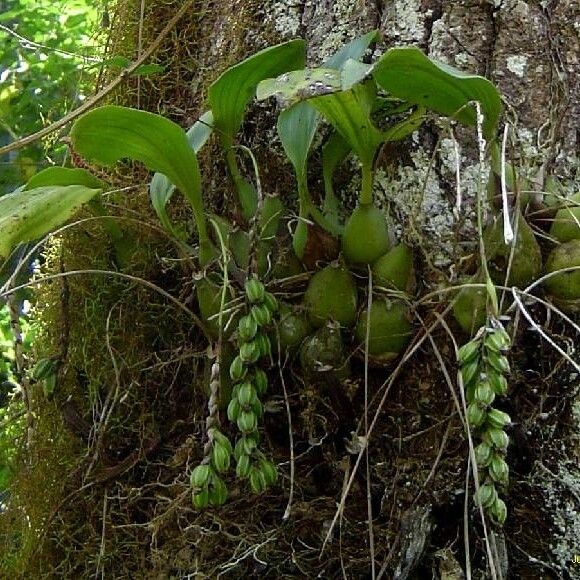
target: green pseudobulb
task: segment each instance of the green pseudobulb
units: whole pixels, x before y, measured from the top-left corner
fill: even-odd
[[[544,285],[559,307],[563,310],[570,312],[579,312],[580,310],[580,239],[575,239],[560,245],[552,251],[547,260],[546,269],[547,273],[555,272],[565,268],[578,267],[579,269],[567,272],[563,272],[546,279]]]
[[[328,265],[312,276],[304,297],[304,301],[310,321],[314,327],[320,327],[329,320],[333,320],[346,327],[352,326],[356,318],[357,306],[357,288],[352,274],[343,266]]]
[[[390,245],[386,221],[383,213],[372,204],[360,204],[352,213],[345,226],[342,241],[342,249],[345,259],[350,263],[356,265],[370,264],[386,253]]]
[[[550,234],[559,241],[563,243],[568,241],[580,239],[580,193],[577,193],[564,203],[564,207],[558,210],[550,229]]]
[[[486,307],[487,297],[485,287],[465,287],[459,293],[453,307],[453,314],[457,322],[466,333],[471,335],[478,329],[485,324],[487,312]],[[477,278],[465,282],[475,284],[481,281]]]
[[[398,355],[408,343],[412,335],[412,326],[408,317],[408,309],[405,303],[399,300],[394,301],[378,299],[372,302],[370,312],[366,309],[361,312],[355,331],[355,337],[359,345],[364,349],[367,332],[368,323],[370,319],[370,327],[368,347],[369,354],[377,360],[390,360]]]
[[[304,340],[310,331],[311,327],[305,313],[287,304],[281,303],[280,305],[278,329],[280,344],[283,349],[291,350],[299,346]]]
[[[305,376],[312,378],[318,378],[326,381],[331,377],[342,381],[350,375],[350,366],[345,354],[344,346],[340,330],[336,324],[329,322],[303,341],[300,351],[300,362]]]
[[[409,291],[413,277],[413,255],[411,249],[407,246],[403,244],[399,244],[387,252],[374,262],[372,267],[373,281],[375,285],[402,291]]]
[[[503,219],[499,218],[484,232],[484,240],[490,275],[494,283],[501,285],[505,283],[506,274],[511,253],[513,248],[513,259],[507,285],[524,288],[539,277],[542,267],[541,251],[532,229],[520,213],[516,240],[510,244],[505,244],[504,239]]]

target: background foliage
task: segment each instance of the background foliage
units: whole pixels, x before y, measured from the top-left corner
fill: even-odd
[[[58,119],[74,107],[90,93],[99,61],[94,55],[97,51],[98,9],[95,3],[79,0],[38,1],[34,0],[0,0],[0,144],[5,144],[33,132]],[[61,160],[66,148],[57,142],[55,136],[53,141],[37,143],[1,158],[0,195],[17,187],[45,164]]]

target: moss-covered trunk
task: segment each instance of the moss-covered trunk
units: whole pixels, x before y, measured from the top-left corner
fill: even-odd
[[[232,478],[227,506],[199,513],[192,508],[188,476],[203,454],[209,364],[215,354],[187,315],[150,285],[158,286],[194,309],[193,288],[201,274],[194,260],[182,255],[158,228],[146,191],[147,175],[136,169],[107,176],[117,185],[132,188],[109,198],[111,211],[138,245],[126,273],[134,279],[83,272],[40,286],[36,357],[56,356],[61,362],[57,392],[49,399],[35,393],[33,441],[15,483],[3,566],[10,577],[118,578],[235,577],[370,577],[372,553],[376,572],[395,578],[461,578],[468,559],[476,578],[490,575],[481,524],[467,492],[468,538],[463,542],[467,445],[442,368],[455,377],[452,343],[441,327],[405,365],[391,388],[369,443],[369,467],[362,464],[330,542],[324,542],[361,444],[365,376],[361,359],[353,356],[351,378],[323,386],[302,374],[291,358],[271,368],[272,389],[266,408],[263,444],[281,469],[280,485],[257,497]],[[167,68],[163,74],[130,80],[110,98],[116,102],[162,113],[187,128],[207,107],[207,87],[224,69],[259,49],[299,35],[308,41],[310,62],[316,65],[350,38],[376,27],[384,34],[376,52],[398,44],[414,44],[439,60],[492,79],[502,91],[513,138],[510,156],[520,168],[523,187],[541,193],[549,176],[558,176],[568,192],[577,187],[580,104],[574,95],[580,43],[574,23],[579,14],[574,2],[416,0],[307,2],[216,0],[195,2],[152,59]],[[577,375],[521,317],[517,319],[509,398],[503,403],[513,419],[509,463],[512,470],[508,523],[492,534],[498,574],[518,578],[575,576],[573,558],[580,553],[580,470],[580,406]],[[474,239],[473,215],[454,217],[457,164],[451,130],[433,118],[413,139],[380,152],[375,198],[388,213],[395,232],[415,249],[419,296],[453,283],[473,265]],[[257,154],[264,191],[293,199],[294,178],[274,137],[274,117],[270,109],[252,107],[239,138]],[[114,252],[100,225],[89,222],[75,227],[49,249],[47,264],[50,270],[117,270]],[[142,21],[138,2],[120,2],[113,16],[109,52],[133,58],[156,37],[176,9],[174,3],[146,2]],[[216,144],[201,157],[206,199],[215,211],[228,213],[236,200]],[[461,151],[460,184],[469,208],[479,184],[475,133],[454,129]],[[573,331],[541,310],[532,311],[546,331],[573,353]],[[371,415],[384,392],[383,381],[394,367],[385,366],[371,372]],[[190,224],[189,210],[176,201],[170,210],[175,221]],[[351,171],[341,175],[344,201],[352,206]],[[441,298],[417,309],[425,321],[446,299]],[[319,160],[313,159],[311,181],[320,189]],[[369,547],[368,504],[373,510],[373,551]],[[459,343],[469,339],[451,322]],[[288,499],[291,486],[294,494],[288,517]]]

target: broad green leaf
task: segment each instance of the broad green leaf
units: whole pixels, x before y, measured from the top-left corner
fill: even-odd
[[[101,191],[98,189],[88,188],[81,185],[70,185],[68,186],[53,186],[41,187],[9,194],[0,197],[0,230],[2,234],[0,238],[0,257],[6,258],[10,252],[17,244],[37,239],[62,225],[85,203]]]
[[[355,85],[349,90],[315,98],[310,101],[337,130],[353,149],[364,165],[372,163],[377,149],[383,139],[381,132],[375,127],[370,118],[376,93],[373,81],[360,85]]]
[[[210,105],[213,112],[215,127],[222,132],[222,142],[230,146],[242,123],[245,109],[254,96],[256,87],[261,80],[279,75],[286,71],[298,69],[304,66],[306,48],[305,41],[298,39],[264,49],[245,60],[227,69],[210,87],[208,92]]]
[[[293,165],[299,181],[306,178],[306,164],[308,155],[317,127],[317,122],[318,112],[307,102],[300,102],[292,107],[281,112],[278,118],[277,127],[278,133],[287,156]]]
[[[493,137],[501,109],[501,100],[498,90],[490,81],[480,76],[465,73],[445,64],[431,60],[418,49],[413,47],[391,48],[376,62],[372,69],[372,75],[380,86],[394,96],[412,103],[424,106],[440,114],[454,117],[463,124],[476,125],[476,113],[473,106],[467,104],[473,101],[479,101],[484,115],[483,130],[487,138]]]
[[[155,173],[150,183],[149,187],[152,204],[164,228],[178,238],[182,236],[172,223],[167,214],[166,207],[175,190],[175,186],[168,177],[161,173]],[[190,128],[186,133],[187,139],[191,147],[196,154],[201,150],[213,132],[213,119],[212,110],[205,112]]]
[[[74,123],[70,136],[74,150],[87,159],[106,165],[111,165],[120,160],[126,158],[142,162],[151,170],[163,173],[181,190],[192,206],[198,230],[200,242],[200,259],[204,264],[211,256],[201,191],[201,179],[196,155],[190,146],[184,131],[175,123],[158,115],[134,109],[110,105],[92,110]]]
[[[33,176],[24,186],[24,190],[28,190],[40,187],[49,186],[56,186],[79,185],[94,189],[104,189],[104,183],[86,170],[78,168],[68,168],[57,166],[44,169]]]

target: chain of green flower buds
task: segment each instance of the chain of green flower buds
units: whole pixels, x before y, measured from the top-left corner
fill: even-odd
[[[204,457],[200,465],[194,468],[190,477],[190,482],[192,489],[192,501],[195,508],[202,509],[208,506],[220,506],[226,502],[228,494],[227,486],[220,475],[229,470],[233,453],[233,448],[229,439],[219,429],[219,410],[218,403],[220,380],[219,362],[217,360],[212,366],[210,384],[210,396],[208,404],[209,413],[206,422],[207,441],[204,447]]]
[[[505,460],[509,439],[504,429],[511,421],[509,415],[492,407],[495,397],[506,395],[508,387],[506,376],[511,370],[506,356],[511,342],[508,334],[497,319],[490,318],[487,325],[481,328],[473,339],[458,350],[458,357],[462,381],[465,389],[467,404],[467,421],[480,442],[475,448],[475,458],[480,475],[480,486],[475,496],[475,501],[482,506],[495,523],[502,525],[507,517],[507,508],[505,502],[498,496],[498,491],[506,490],[509,480],[509,468]]]
[[[245,292],[247,312],[239,321],[238,328],[239,352],[230,366],[230,375],[235,384],[232,391],[232,397],[227,410],[228,419],[237,425],[241,435],[237,441],[233,453],[236,463],[236,473],[238,477],[249,480],[251,489],[256,493],[261,493],[278,479],[275,465],[265,457],[258,447],[259,441],[258,422],[263,414],[263,407],[260,398],[267,392],[268,380],[266,373],[258,367],[259,360],[271,356],[271,345],[270,340],[264,330],[270,324],[278,306],[275,297],[266,291],[264,285],[257,278],[252,277],[245,283]]]

